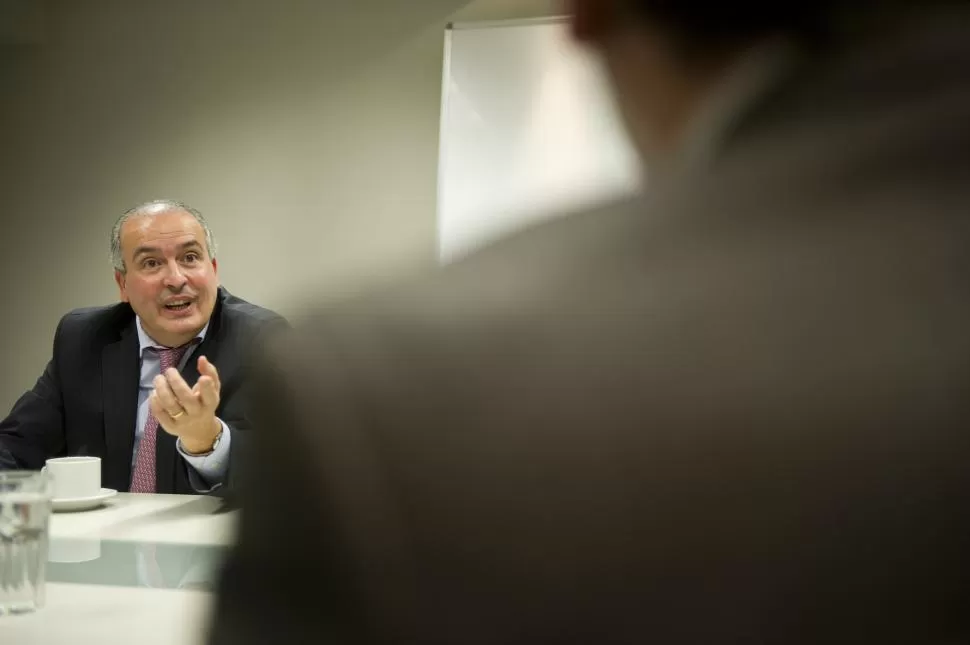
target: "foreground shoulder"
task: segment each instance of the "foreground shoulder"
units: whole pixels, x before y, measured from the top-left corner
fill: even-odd
[[[257,305],[224,291],[222,304],[224,316],[243,325],[260,329],[267,327],[287,327],[288,323],[285,318],[273,310]]]

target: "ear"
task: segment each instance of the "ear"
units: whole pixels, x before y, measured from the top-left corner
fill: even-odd
[[[129,302],[129,299],[126,293],[126,275],[116,269],[114,272],[115,281],[119,288],[119,297],[122,302]]]
[[[611,18],[616,9],[614,5],[615,0],[567,0],[567,11],[572,16],[571,23],[571,33],[578,42],[594,44],[601,40],[609,24]]]
[[[214,272],[217,278],[217,284],[218,282],[218,263],[216,259],[212,259],[211,261]]]

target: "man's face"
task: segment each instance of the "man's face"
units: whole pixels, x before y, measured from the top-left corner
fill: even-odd
[[[216,302],[218,282],[216,261],[209,257],[203,228],[191,214],[180,210],[167,210],[157,214],[137,215],[125,221],[121,231],[121,248],[126,272],[115,272],[121,300],[129,303],[141,320],[144,329],[153,340],[166,346],[175,347],[189,342],[208,322]]]

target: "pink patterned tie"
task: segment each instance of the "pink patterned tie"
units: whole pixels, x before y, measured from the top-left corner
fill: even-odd
[[[156,437],[159,423],[149,408],[148,414],[143,434],[140,441],[133,471],[130,492],[137,493],[154,493],[156,489]],[[194,343],[190,343],[177,348],[150,348],[159,354],[162,374],[171,367],[177,367],[185,353]]]

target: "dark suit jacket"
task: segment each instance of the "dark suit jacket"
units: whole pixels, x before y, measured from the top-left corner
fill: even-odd
[[[259,448],[260,476],[246,492],[240,541],[225,574],[211,642],[218,644],[295,643],[625,644],[970,643],[970,87],[970,13],[960,9],[932,21],[911,19],[895,38],[849,44],[806,59],[739,121],[709,168],[651,192],[644,200],[572,216],[508,240],[413,285],[324,312],[265,360],[254,420],[273,420],[277,432]]]
[[[54,339],[53,357],[35,386],[18,400],[7,418],[0,422],[0,468],[41,469],[46,459],[57,456],[86,455],[102,457],[102,486],[122,491],[129,490],[137,407],[139,372],[139,346],[133,309],[126,303],[111,306],[79,310],[66,314],[59,324]],[[244,363],[259,336],[284,320],[273,312],[248,303],[221,288],[205,338],[181,372],[191,387],[199,377],[196,358],[205,354],[219,371],[222,389],[217,415],[232,428],[231,463],[246,449],[250,424],[246,411]],[[175,437],[159,431],[156,450],[157,486],[158,493],[193,493],[185,461],[177,454]]]

